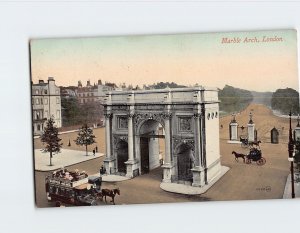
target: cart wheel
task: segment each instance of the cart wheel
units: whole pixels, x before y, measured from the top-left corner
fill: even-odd
[[[251,159],[246,158],[248,159],[246,159],[246,164],[251,164]]]
[[[57,207],[59,207],[63,204],[59,201],[56,201],[55,206]]]
[[[266,159],[262,157],[262,158],[257,161],[257,165],[260,165],[261,166],[265,164],[266,163]]]

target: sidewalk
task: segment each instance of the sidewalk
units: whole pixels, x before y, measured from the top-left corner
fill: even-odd
[[[132,179],[130,178],[125,176],[115,175],[103,175],[102,177],[102,181],[107,182],[119,182],[124,181]],[[101,174],[97,173],[90,176],[94,176],[99,177],[100,175]]]
[[[183,194],[192,195],[196,195],[205,193],[208,189],[214,185],[225,173],[229,171],[229,167],[223,166],[221,168],[221,173],[212,180],[209,184],[202,187],[194,187],[182,184],[170,183],[162,183],[160,184],[160,188],[168,192]]]
[[[44,153],[39,149],[35,149],[34,153],[35,165],[35,170],[38,171],[50,171],[58,169],[62,167],[64,167],[79,163],[97,158],[101,157],[105,154],[100,153],[96,153],[94,157],[92,152],[88,152],[88,156],[86,156],[86,152],[84,151],[73,150],[65,149],[61,149],[61,153],[55,154],[53,155],[52,162],[53,166],[49,166],[50,158],[49,159],[50,155],[49,153]]]
[[[291,195],[292,191],[291,178],[291,174],[289,174],[287,178],[287,179],[284,192],[283,197],[283,199],[288,199],[292,198]],[[300,196],[300,182],[299,177],[297,180],[297,176],[298,175],[294,174],[294,186],[295,194],[295,198],[299,198]],[[297,181],[299,182],[296,182]]]

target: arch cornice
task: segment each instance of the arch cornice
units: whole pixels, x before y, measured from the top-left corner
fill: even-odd
[[[195,142],[194,138],[185,138],[177,137],[173,137],[173,141],[172,146],[173,144],[173,150],[174,154],[178,154],[178,150],[182,145],[186,145],[190,147],[192,151],[195,151]]]

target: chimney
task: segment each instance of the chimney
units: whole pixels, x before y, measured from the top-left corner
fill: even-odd
[[[55,81],[53,77],[48,77],[48,81]]]
[[[102,85],[102,82],[100,78],[98,81],[98,85]]]
[[[78,81],[78,87],[82,87],[82,85],[81,81]]]
[[[87,81],[87,86],[90,86],[90,81],[91,80]]]
[[[39,80],[39,84],[44,84],[44,80]]]

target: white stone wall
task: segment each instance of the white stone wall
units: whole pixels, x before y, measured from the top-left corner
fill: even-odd
[[[214,104],[207,104],[205,110],[205,114],[206,138],[206,161],[207,167],[208,167],[215,162],[215,161],[220,159],[220,155],[219,134],[219,111],[218,104],[216,103]],[[217,117],[216,115],[217,112]]]
[[[156,138],[150,138],[149,141],[149,169],[151,170],[160,166],[159,161],[159,148],[158,139]]]

